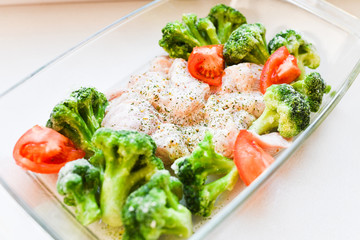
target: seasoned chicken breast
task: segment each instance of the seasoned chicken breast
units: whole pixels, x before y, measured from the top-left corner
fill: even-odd
[[[155,132],[159,124],[162,123],[161,116],[148,101],[145,100],[142,96],[135,92],[126,92],[119,97],[112,100],[107,108],[102,124],[103,127],[108,127],[117,130],[131,130],[140,131],[149,134],[151,134]]]
[[[156,132],[152,136],[157,146],[156,155],[162,159],[165,165],[169,165],[173,163],[177,159],[184,156],[189,155],[190,153],[186,145],[184,140],[184,136],[180,129],[176,125],[168,123],[158,125]]]
[[[168,57],[170,56],[157,56],[151,61],[149,69],[149,72],[162,72],[166,74],[168,74],[170,68],[174,60],[175,59]]]
[[[103,126],[118,129],[129,129],[144,132],[152,136],[157,145],[156,153],[166,164],[170,164],[175,160],[191,153],[203,139],[207,131],[212,133],[216,151],[232,159],[235,141],[240,129],[246,129],[261,115],[265,108],[263,96],[259,91],[259,82],[262,66],[251,63],[242,63],[226,68],[221,87],[212,87],[192,77],[188,71],[186,61],[182,59],[172,59],[167,56],[158,56],[151,62],[149,70],[143,74],[133,75],[129,81],[127,90],[113,91],[109,96],[110,103],[103,121]],[[288,146],[288,141],[277,134],[273,133],[266,135],[259,136],[263,148],[272,155]]]
[[[253,63],[242,63],[227,67],[224,71],[224,75],[222,79],[222,85],[216,89],[216,92],[220,94],[223,93],[247,92],[259,91],[259,83],[260,77],[262,70],[262,65],[258,65]]]
[[[238,111],[243,110],[247,111],[249,114],[254,115],[257,119],[261,115],[265,108],[265,104],[263,100],[263,95],[259,92],[253,92],[251,93],[235,93],[219,94],[211,95],[208,100],[206,104],[205,109],[207,115],[211,115],[212,113],[217,112],[222,110],[226,110],[232,113],[234,113]]]

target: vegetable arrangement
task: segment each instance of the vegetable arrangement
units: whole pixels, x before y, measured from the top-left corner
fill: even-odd
[[[175,176],[171,176],[169,169],[165,168],[161,159],[156,156],[157,147],[153,139],[145,133],[127,130],[115,130],[101,126],[109,103],[104,94],[94,88],[84,87],[72,92],[69,97],[55,106],[45,127],[35,126],[24,134],[14,146],[14,159],[18,165],[28,170],[39,173],[58,173],[57,190],[64,198],[64,203],[75,208],[75,215],[82,224],[87,225],[100,220],[110,226],[125,226],[124,239],[157,239],[163,234],[172,234],[186,238],[192,235],[192,214],[207,217],[211,214],[218,196],[225,191],[232,190],[239,176],[246,185],[250,184],[276,159],[266,150],[269,146],[259,137],[270,132],[277,132],[283,137],[289,139],[296,136],[309,125],[311,112],[317,112],[320,108],[324,94],[329,93],[330,89],[318,72],[306,73],[306,67],[316,69],[320,63],[320,58],[312,44],[308,42],[296,31],[289,29],[276,34],[268,43],[265,38],[266,30],[265,26],[259,23],[247,23],[246,17],[237,10],[223,4],[218,4],[212,8],[207,17],[199,18],[194,14],[184,14],[181,21],[169,22],[162,30],[163,37],[158,43],[173,58],[182,58],[188,61],[188,71],[194,78],[215,87],[221,86],[225,67],[245,62],[263,65],[259,83],[259,88],[263,95],[265,110],[251,125],[249,129],[240,130],[235,141],[233,159],[228,158],[215,151],[212,133],[207,132],[203,140],[189,155],[177,159],[171,166]],[[209,176],[216,176],[215,180],[209,182]],[[185,204],[179,203],[184,198]]]

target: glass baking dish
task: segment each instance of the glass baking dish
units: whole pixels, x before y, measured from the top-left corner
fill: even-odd
[[[55,104],[66,97],[73,90],[81,86],[93,86],[105,92],[113,87],[124,86],[131,74],[142,72],[153,57],[165,53],[158,45],[158,41],[161,37],[161,29],[168,22],[181,18],[182,13],[192,12],[204,17],[211,7],[220,1],[207,0],[199,1],[162,0],[153,2],[117,21],[70,50],[35,72],[0,98],[0,109],[4,112],[11,112],[11,118],[1,117],[1,126],[6,126],[2,131],[0,161],[1,159],[0,181],[9,192],[32,217],[55,239],[117,239],[122,235],[118,229],[110,229],[101,224],[95,224],[85,227],[78,223],[70,209],[63,205],[55,189],[57,175],[44,175],[27,172],[16,166],[12,158],[12,149],[19,136],[34,125],[45,125],[51,110]],[[327,96],[319,112],[313,115],[310,126],[296,138],[290,147],[277,156],[276,161],[247,188],[240,182],[230,194],[223,196],[214,215],[205,221],[196,221],[195,233],[190,239],[217,239],[222,233],[216,227],[227,222],[251,195],[257,191],[286,161],[293,158],[293,154],[329,114],[337,104],[360,72],[360,25],[357,19],[323,1],[244,0],[240,1],[221,1],[238,9],[246,16],[249,23],[262,22],[267,29],[267,40],[283,29],[292,28],[302,32],[316,45],[322,60],[321,66],[317,69],[332,87],[333,94]],[[235,232],[228,232],[229,236],[234,236]]]

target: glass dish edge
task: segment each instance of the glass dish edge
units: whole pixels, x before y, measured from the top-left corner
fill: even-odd
[[[360,72],[360,57],[357,62],[338,91],[333,98],[305,131],[301,133],[293,143],[290,148],[282,152],[274,163],[249,186],[245,189],[216,215],[194,234],[190,239],[202,239],[233,211],[243,203],[259,188],[264,184],[266,180],[272,176],[289,158],[301,145],[317,128],[326,118],[336,106],[345,94]],[[320,17],[348,31],[354,26],[357,26],[356,31],[350,32],[360,39],[360,30],[356,24],[356,18],[345,12],[337,12],[339,9],[322,0],[314,1],[284,0],[315,14]],[[132,12],[121,18],[95,33],[76,45],[53,59],[2,93],[0,93],[0,98],[37,74],[83,46],[84,45],[96,39],[130,17],[147,9],[156,4],[168,0],[155,0]],[[57,236],[52,229],[42,222],[42,220],[13,192],[4,180],[0,177],[0,183],[31,217],[51,236],[58,240]],[[334,12],[346,18],[334,20],[330,18]],[[316,5],[321,3],[323,8],[319,10]],[[328,13],[324,13],[324,10],[332,10]],[[40,187],[44,189],[40,182]]]

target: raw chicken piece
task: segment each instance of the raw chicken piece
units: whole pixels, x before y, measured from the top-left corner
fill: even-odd
[[[204,137],[206,132],[209,131],[213,136],[213,141],[215,146],[215,150],[220,153],[227,157],[232,157],[233,153],[233,148],[235,140],[239,130],[237,126],[234,121],[232,114],[227,111],[214,112],[211,117],[206,119],[205,121],[198,125],[194,126],[190,126],[182,128],[182,131],[184,135],[185,141],[191,153],[198,144],[202,141]]]
[[[210,88],[208,84],[203,83],[192,77],[188,71],[187,66],[187,62],[182,59],[175,59],[169,71],[169,78],[170,82],[166,94],[163,94],[163,98],[160,98],[160,111],[164,113],[170,117],[174,123],[182,125],[189,125],[194,124],[194,119],[193,115],[198,113],[205,105],[206,100],[210,93]]]
[[[220,153],[227,157],[232,158],[233,156],[233,150],[236,138],[236,137],[241,129],[247,129],[250,123],[255,117],[247,112],[243,110],[241,110],[232,114],[227,110],[220,110],[211,114],[206,118],[207,122],[208,130],[213,134],[214,138],[215,149]]]
[[[164,123],[159,125],[157,131],[151,136],[154,140],[157,146],[156,155],[163,160],[164,164],[168,165],[172,164],[175,160],[179,158],[190,154],[190,153],[184,141],[184,137],[180,129],[176,125],[168,123]]]
[[[256,120],[256,117],[253,115],[244,110],[240,110],[236,112],[232,115],[233,117],[234,123],[237,125],[237,129],[248,129],[252,123]]]
[[[206,116],[206,120],[204,121],[208,127],[216,129],[218,128],[233,129],[237,129],[237,125],[234,121],[233,116],[230,112],[231,111],[224,110],[220,109],[222,110],[212,112]]]
[[[185,143],[188,147],[189,151],[192,152],[204,138],[206,132],[209,131],[213,136],[213,141],[215,146],[215,150],[219,153],[224,155],[225,157],[232,158],[233,156],[233,151],[234,145],[237,135],[239,131],[235,128],[229,129],[220,129],[203,126],[188,126],[181,129],[184,135]]]
[[[233,158],[233,153],[235,141],[239,131],[236,129],[211,129],[210,132],[212,132],[214,141],[215,148],[217,152],[222,154],[226,157],[231,158]]]
[[[257,92],[251,93],[231,93],[218,95],[211,95],[208,100],[205,107],[205,117],[204,121],[197,125],[182,128],[185,137],[186,143],[190,151],[193,151],[199,142],[203,140],[206,131],[210,131],[213,135],[214,142],[216,151],[227,157],[232,158],[235,141],[239,131],[242,129],[247,129],[256,118],[261,115],[265,107],[262,98],[262,94]]]
[[[206,101],[210,92],[210,89],[208,85],[197,80],[190,75],[187,69],[187,62],[182,59],[175,59],[169,70],[169,74],[167,76],[163,71],[155,72],[149,72],[139,75],[133,75],[128,85],[130,89],[139,93],[154,106],[157,110],[163,114],[173,123],[181,125],[191,125],[203,119],[204,115],[202,111]]]
[[[217,112],[222,110],[226,110],[230,112],[230,113],[234,113],[241,110],[245,110],[246,111],[257,118],[261,115],[265,108],[265,104],[263,100],[263,95],[259,92],[254,92],[250,93],[233,93],[221,94],[211,95],[208,100],[206,104],[205,109],[207,115],[211,116],[212,113]]]
[[[265,151],[269,153],[269,154],[273,156],[275,155],[281,150],[290,146],[291,142],[282,137],[278,132],[274,132],[272,133],[261,135],[257,135],[259,134],[253,133],[253,134],[258,137],[260,141],[258,141],[259,146]]]
[[[175,59],[168,57],[170,56],[159,56],[154,58],[150,64],[149,71],[150,72],[164,72],[162,73],[168,74],[170,68],[174,60]]]
[[[168,165],[176,159],[189,154],[203,140],[206,131],[212,133],[216,151],[232,159],[235,141],[239,130],[248,128],[262,113],[265,107],[263,96],[258,90],[258,82],[262,66],[250,63],[244,63],[229,67],[225,71],[222,87],[210,89],[209,85],[199,81],[191,76],[187,68],[187,62],[182,59],[171,59],[165,56],[160,56],[153,60],[148,71],[142,74],[132,76],[128,86],[128,91],[117,90],[108,96],[111,101],[103,121],[103,126],[119,129],[129,129],[144,132],[152,136],[158,146],[156,154]],[[287,141],[274,134],[260,136],[265,150],[274,154],[286,146]],[[270,141],[276,141],[276,145],[271,145]]]
[[[163,95],[166,94],[169,83],[169,79],[168,79],[166,74],[162,72],[147,72],[140,75],[133,75],[130,80],[128,84],[128,88],[133,91],[137,92],[140,94],[148,101],[153,105],[155,109],[159,109],[159,99],[163,98]]]
[[[112,89],[109,91],[105,93],[106,97],[109,102],[115,99],[116,98],[120,97],[123,93],[127,92],[127,90],[120,89],[116,88],[117,89]]]
[[[102,122],[102,126],[111,128],[117,130],[132,130],[139,131],[143,132],[147,134],[151,134],[155,132],[158,125],[162,122],[161,117],[150,103],[141,97],[142,96],[135,92],[126,92],[119,97],[110,102],[109,106],[107,108],[105,116]]]
[[[183,133],[184,141],[190,152],[194,152],[193,151],[197,146],[204,138],[206,131],[209,131],[210,128],[202,125],[195,125],[193,126],[186,126],[181,128],[181,132]]]
[[[217,93],[223,93],[244,92],[248,92],[259,91],[259,81],[263,66],[252,63],[242,63],[235,65],[225,68],[224,75],[222,79],[222,86],[217,89]]]

